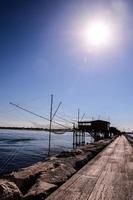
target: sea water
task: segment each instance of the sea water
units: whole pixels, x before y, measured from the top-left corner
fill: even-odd
[[[29,166],[39,161],[41,161],[47,158],[48,152],[48,145],[49,133],[47,132],[42,131],[12,130],[2,130],[1,128],[0,133],[0,175],[11,172],[12,171],[20,169],[20,168]],[[53,155],[58,153],[64,150],[69,150],[73,148],[73,133],[71,132],[67,132],[63,134],[56,134],[52,133],[51,142],[51,154]],[[91,138],[88,134],[88,137],[86,137],[86,142],[91,142]]]

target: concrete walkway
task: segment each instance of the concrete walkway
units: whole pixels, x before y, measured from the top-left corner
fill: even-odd
[[[93,159],[74,175],[64,184],[49,196],[46,200],[133,200],[133,152],[132,147],[124,136],[120,136],[113,142],[104,150]]]

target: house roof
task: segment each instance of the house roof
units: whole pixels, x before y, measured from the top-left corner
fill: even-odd
[[[91,121],[79,121],[80,125],[82,123],[100,123],[98,122],[102,123],[106,123],[110,124],[110,122],[102,120],[93,120]]]

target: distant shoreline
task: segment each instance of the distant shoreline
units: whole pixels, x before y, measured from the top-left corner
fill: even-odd
[[[6,129],[11,130],[29,130],[42,131],[49,131],[49,129],[47,128],[40,128],[26,127],[0,127],[0,131],[2,129],[8,130]],[[53,129],[50,131],[54,132],[55,131],[60,131],[58,132],[62,131],[66,131],[64,132],[68,131],[72,131],[72,129]]]

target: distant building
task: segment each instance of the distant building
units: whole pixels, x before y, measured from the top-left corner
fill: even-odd
[[[79,121],[78,124],[78,130],[81,131],[89,132],[94,138],[96,140],[100,139],[101,137],[106,138],[110,137],[109,136],[110,130],[110,122],[102,120],[95,120],[91,121]]]
[[[121,135],[121,132],[115,127],[110,127],[110,132],[111,136],[120,135]]]
[[[87,131],[88,129],[88,131],[92,130],[97,132],[98,131],[109,131],[110,127],[110,122],[102,120],[94,120],[92,121],[79,121],[78,124],[78,129],[83,129]]]

